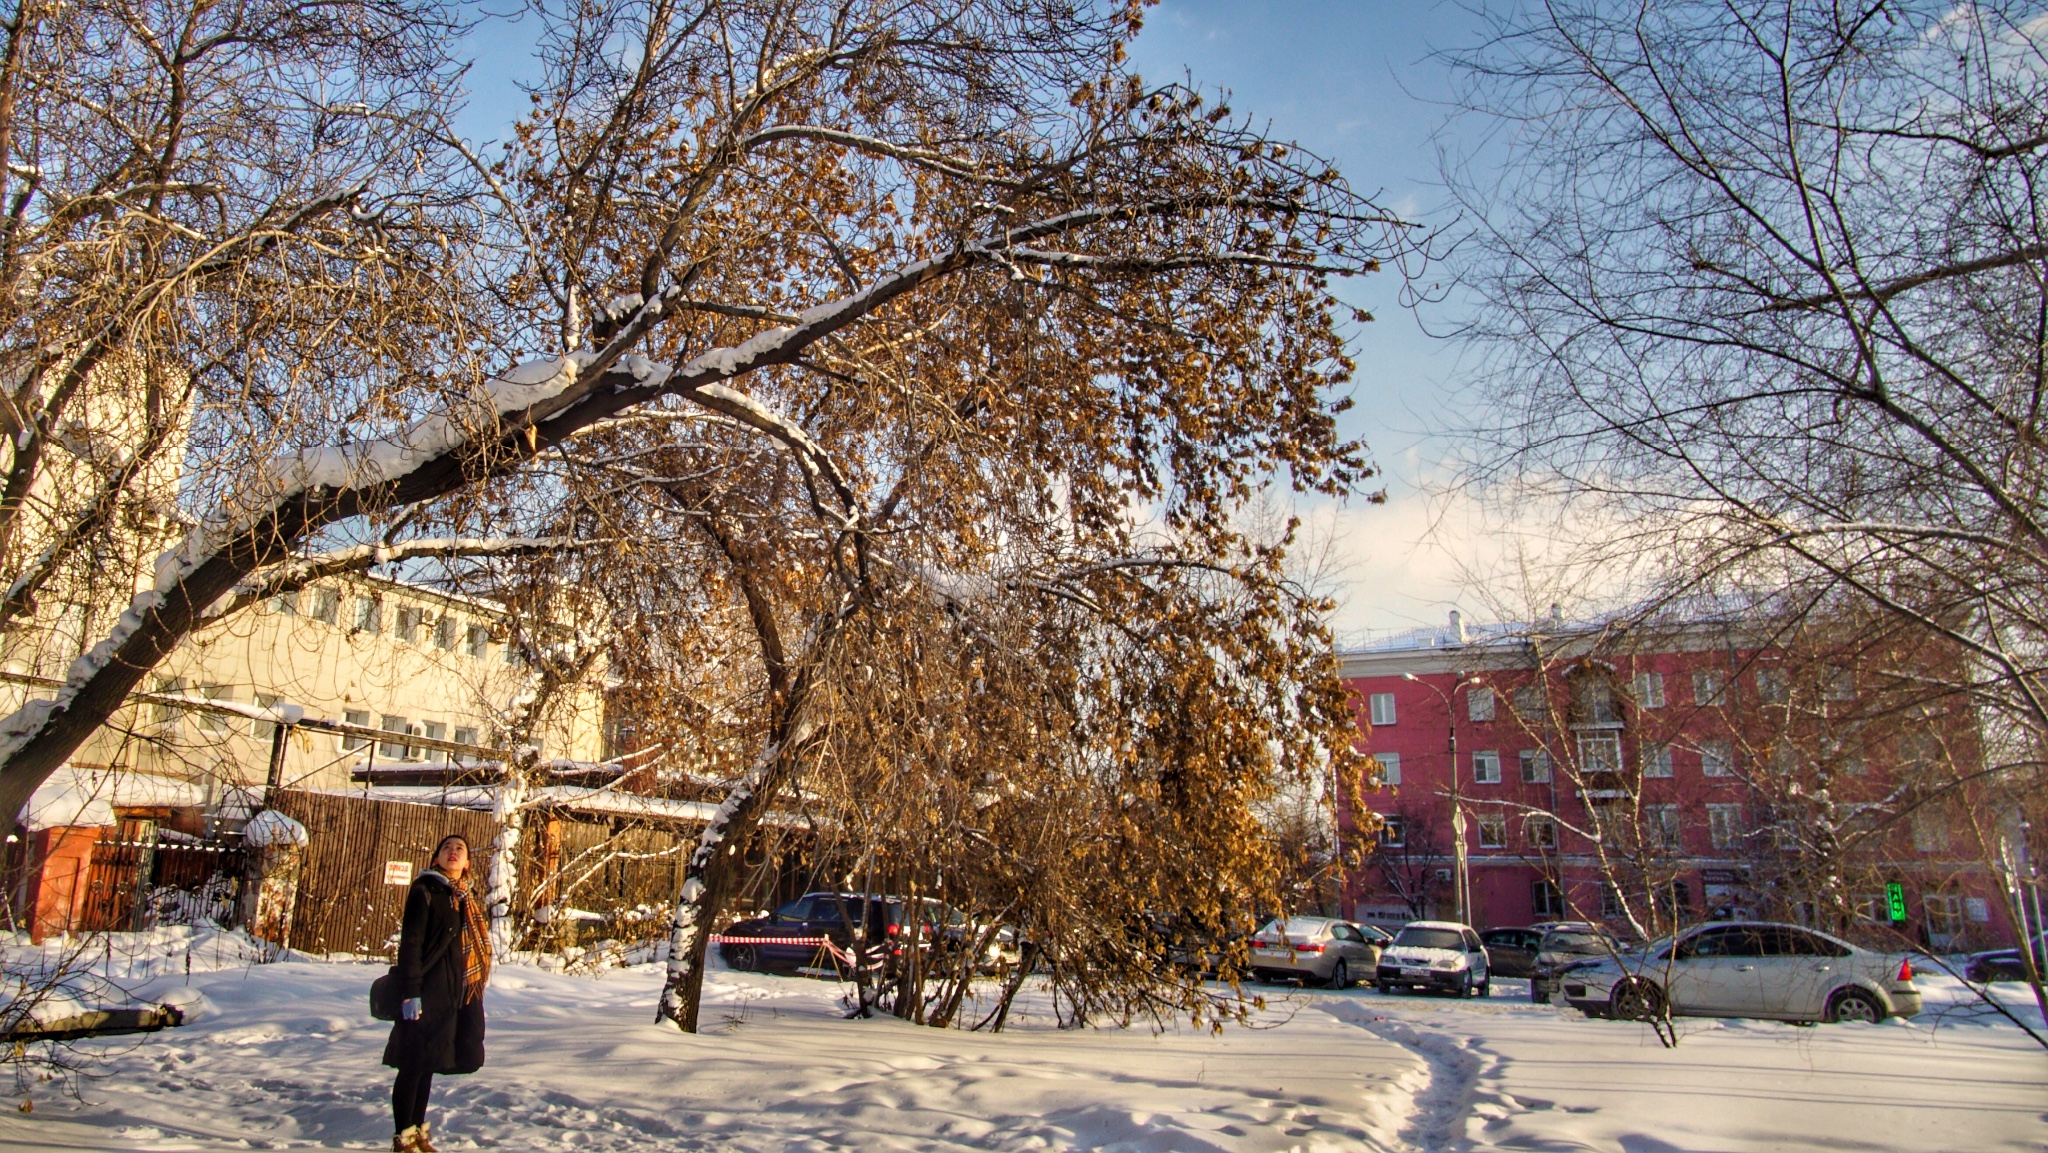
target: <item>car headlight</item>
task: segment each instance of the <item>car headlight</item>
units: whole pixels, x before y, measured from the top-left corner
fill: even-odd
[[[1433,964],[1433,968],[1446,971],[1454,971],[1466,968],[1469,963],[1468,959],[1462,955],[1454,958],[1436,960]]]

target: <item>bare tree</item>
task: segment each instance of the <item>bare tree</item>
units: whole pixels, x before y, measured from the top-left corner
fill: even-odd
[[[1469,277],[1485,304],[1469,333],[1494,356],[1488,392],[1504,416],[1472,478],[1585,503],[1609,530],[1587,547],[1606,560],[1659,557],[1666,597],[1747,587],[1788,590],[1811,603],[1853,595],[1958,651],[1945,682],[1958,707],[1983,711],[1989,760],[1982,783],[2013,794],[2035,787],[2048,711],[2041,680],[2048,649],[2040,423],[2048,366],[2048,243],[2039,196],[2048,147],[2048,70],[2031,5],[1621,4],[1556,3],[1501,22],[1491,43],[1467,56],[1471,107],[1499,127],[1506,160],[1497,182],[1460,177],[1461,194],[1480,223]]]

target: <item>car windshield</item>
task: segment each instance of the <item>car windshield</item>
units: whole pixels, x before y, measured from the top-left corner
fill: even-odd
[[[1457,950],[1461,951],[1465,948],[1462,935],[1454,929],[1407,926],[1400,930],[1392,943],[1396,946]]]
[[[1276,939],[1284,933],[1288,938],[1303,939],[1316,936],[1325,931],[1330,923],[1326,918],[1297,918],[1287,919],[1274,919],[1261,929],[1258,935],[1268,939]]]
[[[1540,949],[1546,952],[1577,953],[1585,954],[1606,952],[1610,947],[1610,943],[1597,934],[1579,931],[1553,931],[1544,936]]]

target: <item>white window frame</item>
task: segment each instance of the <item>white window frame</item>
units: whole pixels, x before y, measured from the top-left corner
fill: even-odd
[[[1508,822],[1505,813],[1483,813],[1477,818],[1479,848],[1502,849],[1507,848]]]
[[[1674,777],[1674,767],[1671,745],[1664,743],[1649,743],[1642,746],[1641,755],[1642,776],[1647,779],[1668,779]]]
[[[1664,708],[1666,704],[1663,673],[1659,672],[1641,672],[1634,679],[1635,702],[1638,708],[1647,710]]]
[[[1710,843],[1714,849],[1726,849],[1738,847],[1744,838],[1745,832],[1742,822],[1742,806],[1738,803],[1717,803],[1706,805]]]
[[[1376,727],[1396,725],[1397,711],[1395,696],[1392,692],[1386,693],[1374,693],[1369,695],[1369,719],[1371,724]]]
[[[1551,762],[1548,749],[1522,749],[1518,755],[1521,782],[1527,784],[1538,784],[1551,782],[1552,776]]]
[[[1646,840],[1654,847],[1665,850],[1677,851],[1682,849],[1682,813],[1679,804],[1661,803],[1643,806]]]
[[[1734,749],[1731,742],[1723,740],[1710,740],[1700,742],[1701,767],[1702,777],[1719,778],[1735,777]]]
[[[1399,752],[1372,753],[1382,772],[1382,786],[1393,787],[1401,785],[1401,760]]]
[[[1472,776],[1475,784],[1497,785],[1502,783],[1500,759],[1498,752],[1490,750],[1483,750],[1472,753]]]
[[[1406,848],[1405,836],[1406,828],[1405,818],[1399,814],[1380,814],[1382,823],[1379,833],[1380,843],[1383,847],[1394,848]]]
[[[1485,723],[1494,721],[1497,705],[1495,691],[1489,687],[1474,687],[1468,689],[1467,698],[1468,721],[1475,723]]]
[[[346,709],[344,713],[344,723],[367,729],[371,726],[371,713],[367,710]],[[354,751],[366,748],[371,743],[368,737],[352,734],[342,734],[340,743],[343,751]]]
[[[1624,768],[1622,744],[1619,733],[1611,731],[1598,731],[1578,733],[1579,767],[1581,774],[1608,773],[1620,773]]]
[[[1695,704],[1701,706],[1718,706],[1726,703],[1727,678],[1724,672],[1718,669],[1697,669],[1692,672],[1691,677]]]
[[[1558,823],[1553,817],[1542,814],[1535,814],[1524,818],[1524,838],[1532,848],[1543,849],[1556,849],[1559,842]],[[1544,831],[1539,835],[1538,830]]]

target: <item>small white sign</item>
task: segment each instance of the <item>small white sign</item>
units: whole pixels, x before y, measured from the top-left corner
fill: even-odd
[[[409,861],[388,861],[385,866],[384,877],[385,884],[401,886],[408,886],[412,879],[413,864]]]

